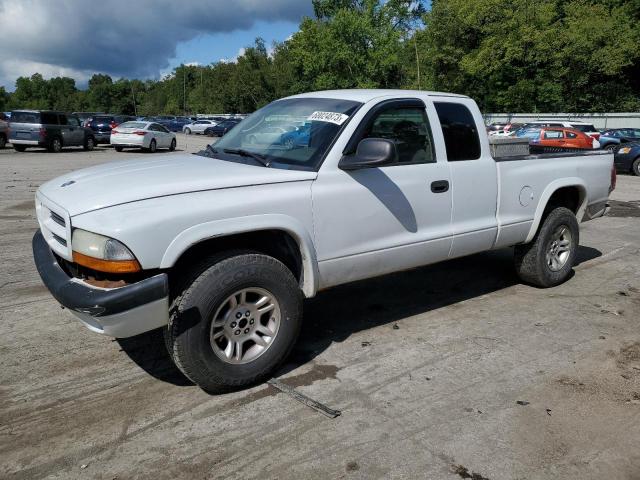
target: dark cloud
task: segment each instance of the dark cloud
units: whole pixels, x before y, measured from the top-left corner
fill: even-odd
[[[0,0],[0,75],[0,80],[13,82],[16,76],[30,74],[37,70],[46,76],[63,74],[84,78],[94,72],[103,72],[118,76],[150,77],[167,68],[169,59],[175,56],[177,43],[195,38],[198,34],[226,32],[251,28],[256,21],[299,21],[303,16],[312,14],[311,0],[111,0],[98,2],[83,0]]]

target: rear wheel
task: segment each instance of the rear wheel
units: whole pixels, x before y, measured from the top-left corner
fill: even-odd
[[[60,138],[58,137],[54,137],[51,141],[49,145],[48,149],[50,152],[57,153],[61,152],[62,148],[62,142]]]
[[[169,149],[169,151],[175,151],[176,147],[176,139],[172,139]]]
[[[27,147],[23,145],[13,145],[14,150],[18,152],[23,152],[25,151]]]
[[[4,149],[6,145],[6,137],[4,135],[0,135],[0,149]]]
[[[302,313],[302,295],[295,278],[283,264],[274,258],[259,254],[238,252],[215,256],[194,269],[172,304],[170,322],[165,332],[167,345],[178,368],[190,379],[208,392],[218,393],[251,385],[266,379],[291,351],[299,332]]]
[[[95,139],[92,137],[87,137],[83,146],[84,150],[88,151],[92,151],[95,147]]]
[[[635,159],[632,165],[632,173],[637,176],[640,176],[640,157],[639,157]]]
[[[114,148],[116,152],[121,152],[123,151],[123,147],[121,146],[115,146]]]
[[[190,135],[192,133],[190,128],[186,128],[184,131],[185,134]]]
[[[576,218],[572,211],[564,207],[557,207],[548,213],[532,242],[524,245],[516,245],[515,250],[515,267],[520,278],[525,282],[544,288],[555,286],[567,280],[571,272],[579,244],[579,226]]]

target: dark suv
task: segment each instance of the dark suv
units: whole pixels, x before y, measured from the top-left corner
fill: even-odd
[[[102,114],[100,115],[96,115],[89,119],[86,124],[93,132],[97,143],[110,143],[111,130],[120,124],[128,121],[132,121],[136,120],[136,117],[125,115],[120,115]]]
[[[54,152],[60,152],[63,147],[76,146],[81,146],[86,150],[92,150],[96,144],[96,140],[91,130],[82,126],[77,116],[55,111],[21,110],[12,112],[9,125],[9,141],[17,152],[23,152],[29,147],[42,147]]]

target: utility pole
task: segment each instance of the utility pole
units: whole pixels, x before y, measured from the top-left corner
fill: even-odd
[[[414,42],[416,58],[417,76],[418,89],[419,91],[421,89],[420,84],[421,86],[420,77],[420,72],[419,59],[417,43],[416,32],[414,32]]]
[[[137,108],[135,96],[135,92],[132,83],[131,87],[133,100],[134,108],[134,114],[137,118]]]
[[[183,116],[186,116],[186,67],[187,66],[183,65]]]

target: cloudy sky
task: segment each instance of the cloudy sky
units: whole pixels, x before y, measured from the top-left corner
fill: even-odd
[[[106,73],[115,77],[157,78],[181,63],[196,63],[205,64],[236,57],[241,48],[252,43],[257,36],[262,36],[269,45],[273,40],[282,41],[295,31],[302,17],[313,13],[310,0],[49,0],[0,0],[0,85],[12,92],[17,76],[29,76],[37,71],[47,77],[64,75],[74,77],[81,88],[93,73]]]

